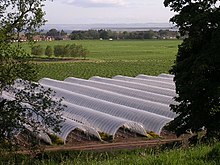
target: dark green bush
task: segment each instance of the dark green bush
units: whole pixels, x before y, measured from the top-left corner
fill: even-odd
[[[60,56],[64,57],[65,55],[64,56],[65,51],[64,50],[65,46],[63,45],[55,45],[54,48],[54,56],[59,57]]]
[[[31,54],[36,56],[40,56],[44,55],[45,51],[44,47],[40,45],[35,45],[37,46],[33,46],[31,50]]]
[[[82,45],[72,44],[71,45],[69,44],[65,45],[58,45],[54,46],[54,55],[57,57],[61,56],[62,57],[81,57],[85,59],[87,54],[88,54],[88,50],[84,48],[83,47]]]
[[[45,50],[45,55],[49,57],[53,56],[54,53],[53,48],[53,47],[48,45]]]

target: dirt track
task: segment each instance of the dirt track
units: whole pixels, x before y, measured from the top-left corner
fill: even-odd
[[[126,149],[130,149],[143,148],[155,146],[166,144],[174,142],[180,142],[183,140],[181,139],[178,138],[174,139],[167,139],[155,140],[139,141],[121,142],[114,143],[100,144],[90,144],[78,146],[64,146],[48,147],[43,151],[47,152],[66,151],[108,151]],[[19,153],[25,154],[29,154],[29,152],[23,151]]]

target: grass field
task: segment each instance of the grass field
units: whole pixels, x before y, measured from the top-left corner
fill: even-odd
[[[86,61],[74,62],[38,63],[37,67],[39,70],[39,74],[37,80],[44,77],[48,77],[56,79],[62,80],[70,76],[84,78],[88,78],[93,76],[97,76],[110,77],[120,74],[120,75],[135,76],[139,74],[157,75],[161,73],[167,73],[173,64],[177,50],[178,46],[181,42],[181,40],[152,40],[118,41],[80,40],[78,41],[64,41],[42,42],[36,43],[45,46],[50,45],[69,44],[74,43],[81,44],[90,51]],[[30,51],[25,43],[24,48]]]
[[[26,164],[41,165],[39,164],[46,165],[55,165],[59,164],[66,165],[79,165],[77,164],[84,165],[220,165],[220,143],[218,143],[214,145],[200,145],[193,147],[183,149],[183,148],[164,147],[160,147],[143,149],[139,149],[131,151],[123,151],[105,152],[71,151],[67,151],[47,153],[44,154],[35,158],[28,157],[24,155],[20,157],[9,157],[10,161],[7,160],[7,157],[3,158],[0,158],[0,164]]]

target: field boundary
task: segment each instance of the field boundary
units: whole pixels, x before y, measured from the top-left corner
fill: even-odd
[[[157,146],[161,145],[168,144],[176,142],[182,142],[182,139],[180,138],[176,138],[174,139],[164,139],[154,140],[140,141],[122,142],[111,143],[103,144],[90,144],[78,146],[62,146],[46,147],[44,150],[44,152],[51,152],[68,151],[105,151],[124,150],[130,150],[140,148],[145,148]],[[21,154],[30,154],[30,152],[28,151],[19,151],[16,153]]]

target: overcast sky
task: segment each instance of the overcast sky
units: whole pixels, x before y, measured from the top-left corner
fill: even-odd
[[[104,23],[109,23],[107,24],[116,23],[168,23],[170,18],[175,14],[172,12],[170,12],[169,8],[165,8],[163,5],[163,0],[53,0],[53,2],[50,1],[46,2],[44,9],[46,13],[46,19],[48,20],[48,24],[81,24]]]

